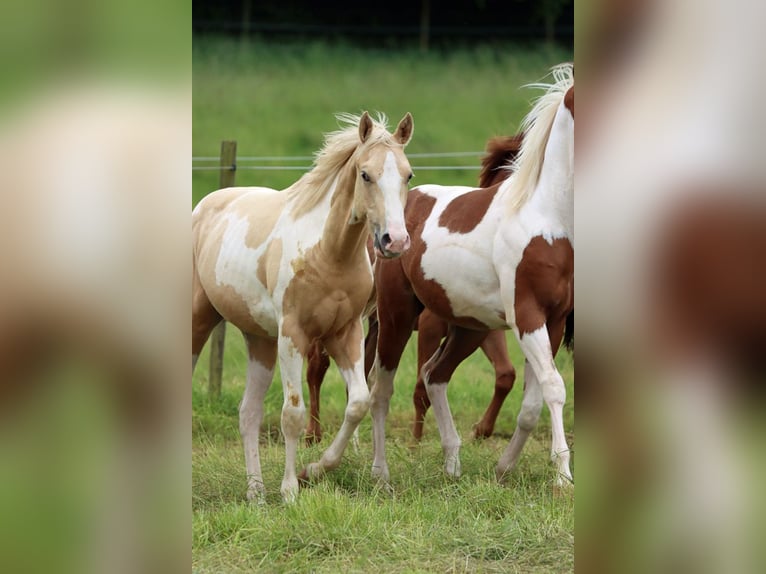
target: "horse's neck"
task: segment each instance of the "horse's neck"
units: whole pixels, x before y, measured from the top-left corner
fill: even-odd
[[[554,219],[556,224],[565,228],[569,237],[573,237],[574,184],[573,171],[573,139],[570,134],[573,126],[569,124],[573,121],[568,111],[562,106],[557,115],[547,143],[542,167],[535,191],[529,202],[529,207],[541,212]]]
[[[320,242],[322,250],[331,261],[340,264],[352,261],[355,253],[366,252],[367,230],[365,221],[350,224],[354,196],[355,170],[349,162],[341,170],[337,177],[330,203],[330,208],[324,226]]]

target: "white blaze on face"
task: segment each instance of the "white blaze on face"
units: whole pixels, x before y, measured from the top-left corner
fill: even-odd
[[[383,173],[378,181],[379,188],[384,197],[385,223],[386,229],[382,232],[390,235],[392,242],[392,247],[406,242],[407,232],[403,215],[403,205],[401,196],[402,178],[393,151],[388,151],[383,166]]]

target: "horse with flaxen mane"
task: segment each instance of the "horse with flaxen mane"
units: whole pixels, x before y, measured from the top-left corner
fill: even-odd
[[[350,438],[369,407],[369,393],[364,373],[363,316],[374,282],[366,244],[371,234],[378,259],[399,256],[411,245],[402,215],[412,171],[403,150],[413,133],[413,119],[408,112],[393,133],[388,133],[383,115],[375,121],[365,112],[360,117],[344,115],[338,117],[350,126],[328,135],[312,170],[283,192],[261,187],[223,189],[206,196],[192,214],[193,250],[192,354],[194,363],[214,326],[224,319],[238,327],[246,337],[249,359],[246,388],[240,408],[240,428],[244,444],[248,481],[248,499],[259,498],[264,492],[259,456],[259,429],[263,414],[263,398],[271,382],[278,357],[284,394],[281,420],[287,460],[280,492],[285,500],[295,499],[299,486],[296,464],[297,442],[304,425],[305,410],[301,382],[303,362],[311,347],[320,343],[335,360],[348,388],[348,401],[342,426],[335,439],[318,462],[309,464],[300,475],[304,479],[321,476],[325,471],[337,467]]]
[[[397,261],[376,261],[375,273],[379,330],[376,358],[370,375],[374,449],[373,474],[388,481],[389,473],[385,456],[385,422],[398,363],[420,311],[425,307],[450,324],[445,341],[421,369],[442,440],[447,474],[460,476],[459,438],[447,401],[446,385],[456,365],[481,343],[491,330],[512,329],[526,358],[524,396],[515,431],[495,470],[499,480],[512,470],[530,433],[537,422],[544,400],[550,409],[553,435],[551,455],[558,468],[557,486],[571,483],[570,457],[563,426],[564,384],[552,358],[561,343],[573,304],[573,261],[574,83],[572,66],[566,63],[553,69],[554,79],[522,123],[524,139],[511,176],[499,184],[480,189],[423,185],[410,192],[405,213],[413,247]]]
[[[482,418],[474,427],[474,434],[478,439],[492,436],[496,419],[504,401],[515,381],[515,370],[508,356],[504,330],[490,331],[486,339],[479,344],[493,366],[496,378],[494,393],[491,402]],[[423,365],[432,356],[447,333],[448,325],[446,321],[424,308],[417,321],[418,341],[418,377],[413,396],[415,415],[413,425],[413,435],[417,441],[422,438],[424,419],[430,404],[420,372]],[[522,133],[512,136],[496,136],[488,141],[485,155],[482,160],[479,187],[488,187],[506,179],[512,172],[505,167],[517,156],[522,140]],[[321,441],[322,429],[319,417],[321,386],[330,364],[329,355],[318,345],[311,348],[308,359],[307,380],[309,391],[309,417],[305,433],[305,440],[308,445]],[[369,316],[368,334],[365,339],[365,372],[369,373],[374,358],[378,331],[376,314]],[[373,262],[375,260],[371,245],[367,245]]]

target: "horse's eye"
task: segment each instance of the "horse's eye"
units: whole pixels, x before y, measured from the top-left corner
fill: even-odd
[[[408,182],[413,178],[413,174],[411,172],[408,176],[407,180]]]
[[[364,171],[362,171],[361,174],[362,179],[366,182],[370,182],[371,181],[369,175]]]

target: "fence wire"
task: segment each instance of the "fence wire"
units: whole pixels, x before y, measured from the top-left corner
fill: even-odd
[[[280,171],[309,171],[314,166],[308,165],[242,165],[243,162],[263,162],[278,161],[282,162],[301,161],[312,161],[315,156],[239,156],[235,166],[228,165],[220,166],[192,166],[193,171],[249,170]],[[407,154],[408,158],[412,159],[472,157],[481,157],[485,152],[481,151],[475,152],[467,151],[465,152],[428,152]],[[429,171],[448,170],[475,170],[480,169],[480,165],[455,165],[435,166],[427,165],[423,166],[413,165],[413,170]],[[216,156],[192,156],[192,162],[217,162],[221,159]]]

